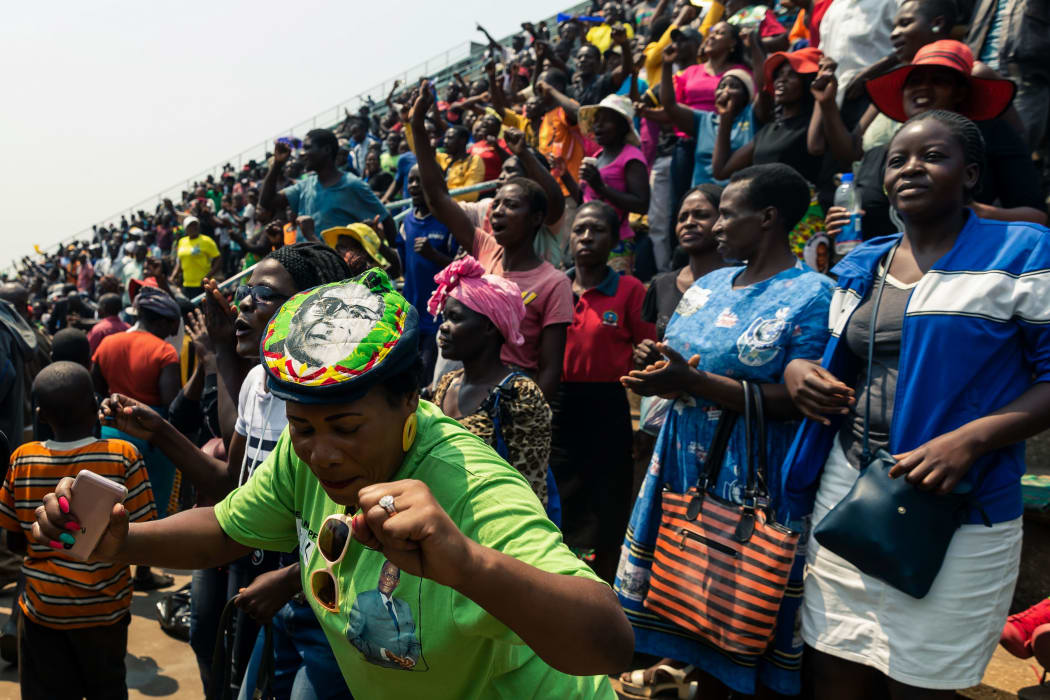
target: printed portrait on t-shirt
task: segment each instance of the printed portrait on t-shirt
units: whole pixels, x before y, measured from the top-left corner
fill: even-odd
[[[421,646],[416,635],[416,625],[409,604],[394,595],[400,581],[400,568],[385,560],[380,572],[376,588],[362,592],[356,598],[351,608],[347,637],[369,662],[383,667],[410,671],[414,669],[420,656]]]
[[[830,269],[830,261],[832,250],[831,239],[825,234],[821,233],[815,235],[807,242],[803,251],[804,262],[814,270],[823,274],[827,274]]]
[[[296,311],[289,324],[285,349],[291,359],[311,367],[328,367],[349,356],[354,349],[368,334],[382,317],[384,310],[384,299],[364,286],[356,284],[335,285],[306,300]]]
[[[754,319],[745,332],[740,335],[737,340],[738,358],[742,364],[753,367],[762,366],[772,361],[781,353],[785,332],[790,325],[787,321],[790,311],[790,307],[781,307],[772,319],[759,317]]]

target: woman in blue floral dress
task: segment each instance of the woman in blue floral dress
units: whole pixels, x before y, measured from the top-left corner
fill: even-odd
[[[742,379],[762,384],[767,424],[768,483],[774,509],[780,504],[779,468],[797,428],[799,417],[782,382],[783,369],[795,358],[820,358],[828,338],[827,322],[833,282],[796,260],[787,236],[806,211],[809,201],[808,185],[796,171],[782,164],[752,166],[737,173],[723,193],[714,230],[721,254],[728,260],[748,263],[717,270],[697,280],[684,295],[668,325],[659,358],[645,370],[633,372],[622,383],[643,395],[677,395],[661,432],[630,521],[616,579],[616,590],[635,630],[636,650],[697,667],[700,672],[700,698],[726,698],[730,690],[753,695],[761,688],[788,695],[800,693],[801,640],[797,634],[797,614],[801,597],[802,557],[798,556],[780,612],[775,641],[763,657],[727,654],[644,607],[661,511],[661,490],[666,486],[680,494],[697,484],[698,473],[714,435],[722,407],[741,412],[743,405]],[[740,503],[747,473],[742,421],[736,424],[714,490],[717,496]]]

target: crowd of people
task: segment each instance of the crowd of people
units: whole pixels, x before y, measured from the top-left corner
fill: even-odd
[[[18,664],[23,698],[125,697],[131,591],[172,587],[164,568],[193,569],[184,623],[207,695],[298,698],[680,697],[945,698],[979,682],[997,644],[1028,655],[1050,605],[1008,619],[1020,561],[1024,440],[1050,427],[1050,232],[1047,228],[1048,12],[1046,0],[783,0],[767,4],[641,0],[601,2],[552,26],[527,22],[507,46],[490,37],[476,75],[400,87],[331,128],[277,141],[264,160],[226,168],[173,199],[94,229],[94,237],[22,259],[0,285],[0,434],[7,471],[0,496],[6,550],[0,576],[17,586],[18,603],[0,638],[0,656]],[[86,558],[72,556],[91,505],[73,480],[86,469],[127,489]],[[845,206],[834,193],[844,181],[857,193]]]

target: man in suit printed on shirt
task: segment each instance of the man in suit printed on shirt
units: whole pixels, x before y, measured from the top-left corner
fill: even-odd
[[[387,560],[381,569],[377,589],[363,592],[358,595],[351,609],[348,636],[350,642],[364,654],[367,660],[380,666],[411,670],[417,662],[421,648],[415,634],[415,624],[409,604],[392,596],[400,580],[400,569]]]

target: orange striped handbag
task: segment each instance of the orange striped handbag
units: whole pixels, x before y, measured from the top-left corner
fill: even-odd
[[[744,412],[747,465],[747,483],[742,505],[726,501],[706,491],[717,479],[738,414],[724,409],[697,485],[681,495],[665,489],[662,495],[662,518],[657,537],[649,589],[644,602],[645,607],[728,652],[747,655],[764,654],[775,634],[776,620],[794,558],[799,534],[775,522],[766,484],[766,449],[762,391],[758,385],[743,381],[745,395]]]

